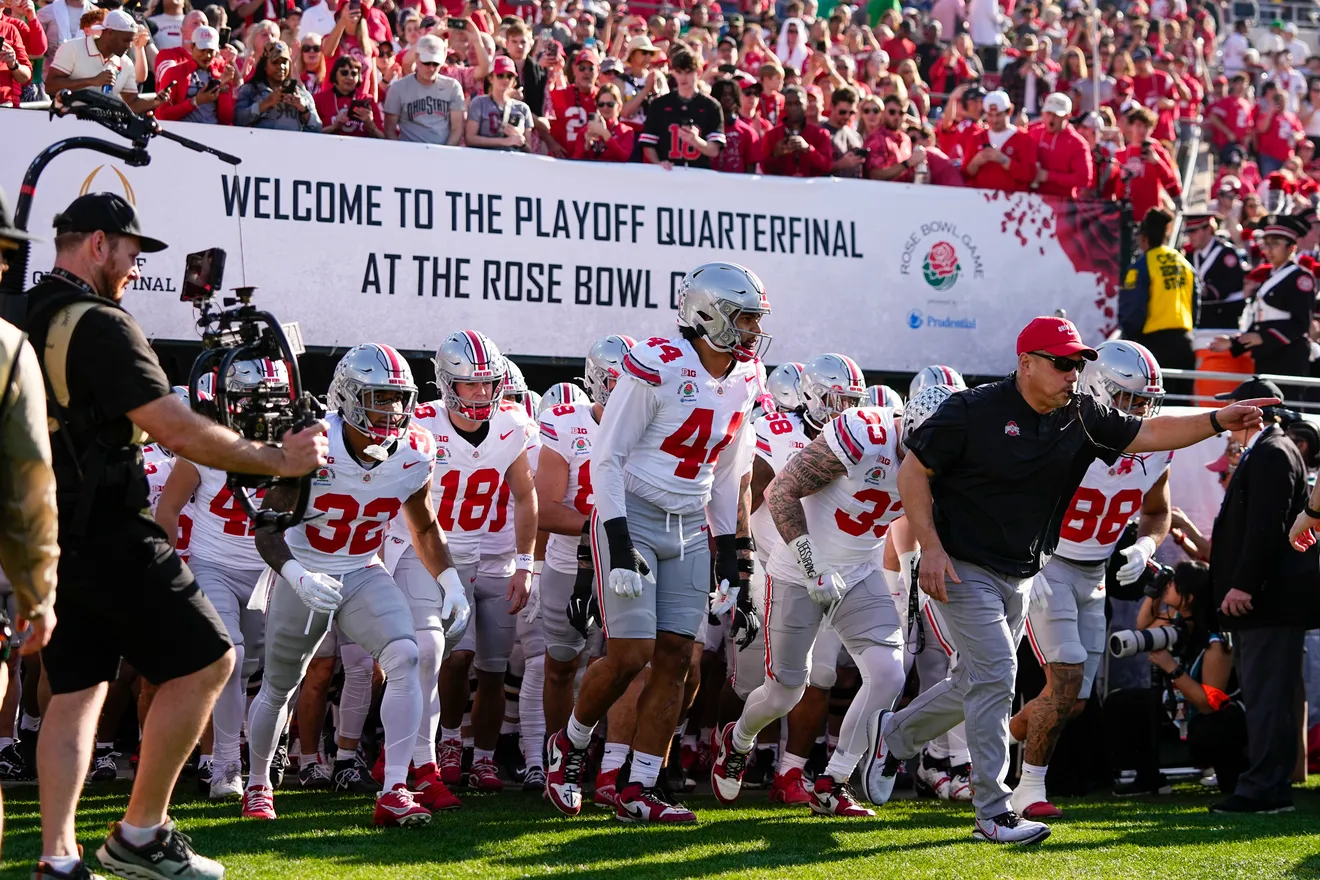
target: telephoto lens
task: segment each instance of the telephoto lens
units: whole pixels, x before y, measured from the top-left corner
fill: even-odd
[[[1143,630],[1132,630],[1115,632],[1110,636],[1109,649],[1112,656],[1116,658],[1125,658],[1149,651],[1172,650],[1176,645],[1182,633],[1182,628],[1174,625],[1166,625]]]

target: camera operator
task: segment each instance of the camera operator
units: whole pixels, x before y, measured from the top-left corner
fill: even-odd
[[[51,690],[38,749],[43,842],[38,875],[50,878],[88,878],[75,837],[75,808],[92,752],[96,717],[123,658],[159,690],[145,719],[133,792],[123,821],[115,823],[97,858],[120,876],[220,878],[224,867],[197,854],[167,815],[171,791],[234,664],[232,646],[220,619],[172,548],[165,532],[143,512],[148,505],[141,442],[147,434],[186,459],[223,470],[297,477],[323,463],[327,448],[323,424],[289,435],[280,448],[251,442],[195,414],[174,394],[141,329],[119,304],[127,286],[137,275],[137,255],[164,250],[165,243],[143,235],[134,209],[118,195],[100,193],[81,196],[55,218],[56,267],[29,293],[28,328],[46,380],[59,517],[58,626],[42,655]]]

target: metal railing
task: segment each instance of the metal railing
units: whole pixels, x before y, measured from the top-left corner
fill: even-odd
[[[1202,131],[1200,124],[1193,124],[1188,127],[1188,138],[1179,141],[1178,146],[1177,162],[1182,194],[1182,207],[1176,212],[1169,240],[1174,243],[1178,242],[1182,231],[1183,220],[1186,209],[1186,199],[1191,191],[1201,149]]]
[[[1160,368],[1165,379],[1208,380],[1226,381],[1240,383],[1253,379],[1268,380],[1279,386],[1282,391],[1286,387],[1311,388],[1320,388],[1320,378],[1277,374],[1248,374],[1231,372],[1169,368]],[[1223,403],[1212,396],[1203,395],[1166,393],[1165,399],[1171,402],[1188,403]],[[1284,398],[1284,406],[1301,411],[1320,412],[1320,401],[1291,400]]]

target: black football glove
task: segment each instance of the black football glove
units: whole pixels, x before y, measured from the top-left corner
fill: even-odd
[[[730,636],[739,649],[744,649],[751,645],[760,633],[760,624],[758,616],[752,602],[749,589],[743,589],[739,592],[730,627]]]
[[[600,626],[600,610],[593,587],[595,579],[595,569],[590,542],[590,520],[584,525],[577,553],[578,569],[572,594],[566,609],[567,618],[570,624],[584,639],[589,638],[589,633],[592,626]]]

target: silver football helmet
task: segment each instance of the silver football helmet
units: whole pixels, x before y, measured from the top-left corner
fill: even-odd
[[[345,422],[377,443],[387,444],[401,437],[407,430],[417,399],[417,390],[408,362],[393,348],[385,344],[369,343],[351,348],[337,364],[327,393],[327,402],[330,409],[337,410]]]
[[[1159,363],[1147,348],[1135,342],[1120,339],[1105,342],[1096,347],[1097,358],[1082,374],[1078,390],[1092,395],[1100,402],[1132,415],[1150,417],[1158,414],[1165,392]]]
[[[904,408],[904,402],[902,396],[893,388],[884,384],[871,385],[867,389],[867,406],[876,406],[892,408],[896,415],[902,415]]]
[[[283,362],[267,358],[261,359],[234,361],[225,382],[226,390],[229,394],[241,394],[261,390],[287,392],[290,383],[287,366]]]
[[[752,271],[738,264],[726,262],[714,262],[701,265],[686,274],[679,285],[679,325],[689,327],[702,337],[716,350],[729,353],[740,362],[748,362],[764,356],[772,337],[764,332],[741,329],[736,324],[742,314],[766,316],[772,311],[762,282]]]
[[[830,353],[816,356],[806,363],[803,369],[800,384],[800,391],[805,419],[818,432],[835,417],[847,409],[859,406],[865,402],[866,384],[862,371],[852,359],[843,355]]]
[[[906,405],[902,423],[900,442],[905,450],[911,434],[932,415],[936,412],[945,401],[960,389],[944,384],[928,385],[911,398]]]
[[[946,385],[956,390],[962,390],[967,387],[963,378],[959,372],[945,365],[932,365],[924,368],[916,374],[910,383],[908,397],[910,402],[924,388],[933,385]]]
[[[586,358],[584,377],[586,392],[591,402],[604,406],[618,379],[622,374],[624,356],[636,344],[636,340],[629,336],[616,334],[605,337],[593,344]]]
[[[442,343],[433,361],[438,386],[445,406],[448,410],[470,420],[480,422],[490,421],[498,410],[509,363],[490,339],[477,331],[467,330],[453,333]],[[463,397],[456,388],[460,384],[489,384],[489,396],[485,399]]]
[[[574,405],[590,405],[592,402],[586,392],[576,384],[572,382],[560,382],[550,387],[541,398],[540,406],[537,415],[556,406],[565,404]]]
[[[786,362],[775,368],[767,378],[767,388],[779,411],[797,411],[802,408],[801,383],[804,364],[796,362]]]
[[[506,357],[505,362],[507,371],[505,377],[502,396],[506,399],[525,405],[525,399],[529,392],[529,388],[522,372],[516,363]]]

